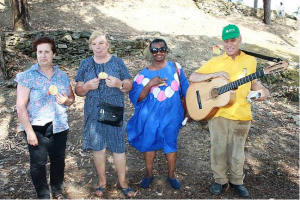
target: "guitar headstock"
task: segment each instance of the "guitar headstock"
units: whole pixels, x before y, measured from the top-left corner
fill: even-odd
[[[265,74],[269,74],[285,70],[288,68],[289,64],[288,62],[282,60],[282,61],[279,62],[273,65],[269,66],[265,68],[264,67],[264,72]]]

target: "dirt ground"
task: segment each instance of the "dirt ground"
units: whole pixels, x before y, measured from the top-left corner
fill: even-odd
[[[242,47],[263,53],[284,58],[290,61],[290,65],[299,69],[299,43],[298,39],[299,31],[295,22],[287,20],[285,25],[275,22],[270,26],[265,26],[259,18],[247,17],[243,19],[232,16],[220,19],[206,14],[199,10],[193,1],[187,0],[168,0],[160,2],[148,0],[109,1],[49,0],[30,0],[33,25],[34,30],[89,30],[100,29],[108,33],[123,35],[128,38],[133,35],[150,36],[159,36],[166,39],[171,49],[169,59],[181,63],[184,67],[184,72],[188,76],[203,63],[214,56],[209,50],[209,46],[220,43],[220,33],[223,26],[229,23],[239,24],[243,37]],[[249,190],[251,199],[299,199],[299,125],[299,111],[298,104],[280,95],[281,86],[265,85],[270,88],[271,96],[267,101],[252,104],[253,116],[252,126],[246,144],[246,159],[244,168],[245,178],[244,184]],[[130,185],[136,192],[136,199],[231,199],[240,197],[230,188],[219,196],[214,196],[209,193],[209,188],[213,181],[210,165],[210,139],[207,123],[194,121],[181,128],[178,140],[178,156],[176,174],[182,185],[180,191],[173,190],[166,180],[167,172],[167,165],[163,152],[159,151],[154,165],[155,173],[155,178],[149,189],[141,189],[139,184],[144,175],[145,169],[143,155],[127,144],[127,164],[128,178]],[[22,134],[18,132],[18,124],[15,107],[16,95],[16,90],[11,81],[3,80],[0,85],[0,199],[31,199],[36,197],[29,173],[29,154]],[[83,110],[84,99],[76,96],[76,102],[69,108],[69,118],[70,130],[68,138],[64,189],[69,199],[95,199],[93,192],[97,184],[97,177],[92,158],[92,152],[82,150]],[[108,187],[103,198],[108,199],[125,198],[115,185],[117,180],[111,153],[108,153],[107,162]],[[148,63],[143,57],[127,57],[123,59],[133,77]],[[9,10],[0,11],[1,31],[11,31],[11,18]],[[9,61],[8,66],[16,66],[21,70],[28,60],[34,61],[20,54],[17,59]],[[62,66],[63,70],[67,71],[75,86],[74,78],[78,67]],[[126,116],[128,120],[133,113],[133,107],[126,94]]]

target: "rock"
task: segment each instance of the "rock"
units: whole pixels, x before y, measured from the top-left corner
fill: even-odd
[[[65,44],[57,44],[57,48],[60,49],[67,49],[69,47]]]
[[[299,121],[299,115],[296,115],[291,118],[296,122],[297,121]]]
[[[66,34],[63,38],[64,41],[65,39],[65,41],[70,43],[74,40],[72,40],[72,36],[70,34]]]
[[[10,108],[8,108],[4,111],[10,114],[14,112],[14,110]]]
[[[256,118],[257,114],[252,110],[252,117],[255,118]]]
[[[0,12],[3,12],[6,8],[7,7],[3,4],[0,4]]]
[[[155,32],[153,36],[153,37],[157,38],[161,37],[161,33],[159,32]]]
[[[299,102],[299,95],[297,92],[296,94],[292,94],[290,98],[291,98],[291,101],[298,102]]]
[[[202,129],[208,131],[209,131],[209,125],[207,124],[202,124]]]
[[[17,83],[13,80],[11,80],[7,82],[6,85],[7,88],[16,88],[17,87]]]
[[[27,40],[25,43],[25,47],[31,49],[32,47],[32,41]]]
[[[67,146],[73,146],[73,143],[72,143],[68,141],[67,144]]]
[[[31,62],[27,62],[25,67],[24,67],[23,71],[30,69],[30,68],[35,64]]]
[[[152,57],[150,52],[149,49],[150,48],[144,48],[143,52],[144,58],[150,62],[152,61]]]
[[[71,65],[72,61],[63,61],[58,63],[61,65],[66,66],[67,66]]]
[[[90,14],[98,12],[98,9],[93,6],[89,6],[88,10],[88,14],[89,12]]]
[[[7,185],[9,181],[7,177],[7,173],[3,172],[1,172],[0,175],[0,188],[6,185],[6,183]]]
[[[162,196],[163,194],[164,193],[157,192],[158,197],[159,196]]]
[[[78,40],[80,38],[80,34],[78,33],[74,33],[71,35],[74,40]]]
[[[20,49],[25,49],[26,46],[23,44],[19,44],[15,46],[17,47],[15,48]]]
[[[22,32],[19,32],[18,35],[19,37],[24,38],[25,36],[26,35]]]
[[[31,57],[36,58],[36,52],[32,52],[31,55]]]
[[[56,56],[55,55],[54,60],[62,60],[62,56]]]
[[[90,37],[91,33],[86,31],[80,33],[80,37],[85,38],[89,39],[88,38]]]
[[[6,101],[6,99],[2,96],[0,96],[0,104],[4,104]]]

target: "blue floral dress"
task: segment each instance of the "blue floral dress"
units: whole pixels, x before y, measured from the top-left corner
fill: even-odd
[[[160,149],[164,149],[164,153],[177,152],[177,139],[179,131],[182,125],[181,124],[184,118],[184,110],[181,101],[180,94],[180,90],[182,90],[182,95],[185,96],[189,84],[180,65],[177,63],[178,72],[180,77],[182,88],[180,86],[177,73],[173,62],[168,61],[166,66],[161,69],[156,71],[152,71],[145,68],[135,77],[133,84],[133,88],[129,95],[131,101],[135,107],[135,110],[134,114],[127,124],[127,134],[129,143],[138,150],[142,152],[154,151]],[[159,75],[162,78],[167,78],[166,84],[162,86],[153,86],[146,98],[139,102],[138,101],[141,92],[151,79]]]
[[[85,122],[83,136],[83,149],[92,149],[95,151],[99,151],[107,148],[116,153],[125,153],[125,126],[119,127],[103,124],[98,122],[97,118],[99,111],[99,105],[100,97],[102,102],[110,103],[110,104],[118,106],[124,106],[124,97],[123,93],[117,88],[113,88],[109,87],[105,84],[105,80],[100,80],[100,93],[98,89],[89,91],[86,95],[84,107],[84,120]],[[100,64],[95,63],[92,56],[83,60],[80,65],[75,78],[75,82],[86,82],[94,78],[101,72],[106,72],[109,76],[113,76],[122,80],[131,78],[127,68],[122,59],[114,56],[112,56],[110,60],[106,63]],[[96,68],[96,75],[94,68],[94,63]]]

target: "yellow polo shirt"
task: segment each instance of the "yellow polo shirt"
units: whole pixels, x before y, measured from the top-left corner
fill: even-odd
[[[234,61],[233,59],[225,53],[222,55],[214,58],[210,60],[194,72],[205,74],[214,73],[216,72],[223,71],[228,73],[230,78],[229,82],[232,82],[239,79],[256,72],[256,67],[257,63],[255,58],[246,54],[241,51],[240,55],[237,56]],[[223,107],[218,110],[214,117],[223,117],[228,119],[237,120],[247,121],[252,119],[251,108],[251,104],[247,102],[246,96],[248,95],[251,89],[251,81],[238,87],[236,91],[236,98],[235,103],[231,106],[227,108]]]

